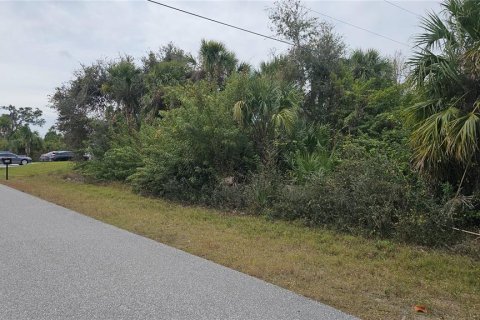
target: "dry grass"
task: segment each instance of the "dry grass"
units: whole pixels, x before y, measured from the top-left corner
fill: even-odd
[[[7,184],[15,188],[35,195],[105,222],[189,252],[289,289],[365,319],[480,319],[480,262],[467,257],[452,255],[438,251],[345,235],[321,229],[310,229],[298,224],[278,221],[272,222],[260,217],[233,215],[199,207],[188,207],[162,200],[147,198],[134,194],[126,187],[118,184],[100,185],[86,184],[71,177],[71,164],[61,163],[45,163],[11,169],[11,179]],[[414,304],[425,304],[429,312],[425,317],[413,314]]]

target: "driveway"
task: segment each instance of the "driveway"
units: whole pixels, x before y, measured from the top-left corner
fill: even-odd
[[[57,319],[149,319],[234,320],[351,319],[355,318],[330,307],[303,297],[289,291],[198,257],[103,223],[64,208],[7,187],[0,184],[0,320],[40,319],[50,320]]]

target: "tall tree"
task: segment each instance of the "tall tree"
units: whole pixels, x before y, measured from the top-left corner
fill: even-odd
[[[143,110],[143,116],[146,121],[159,117],[159,110],[166,110],[171,106],[167,100],[166,95],[169,89],[173,86],[181,85],[185,84],[187,80],[193,78],[195,72],[194,67],[196,64],[195,60],[188,54],[171,43],[162,47],[157,54],[150,53],[148,58],[143,59],[144,65],[148,60],[148,68],[143,67],[146,71],[144,77],[145,89],[145,93],[142,98]]]
[[[147,56],[142,58],[143,67],[144,73],[148,73],[150,69],[160,62],[170,62],[175,61],[180,62],[184,62],[191,65],[197,65],[195,60],[190,53],[185,52],[184,50],[176,46],[171,42],[166,45],[162,46],[157,52],[150,51]]]
[[[107,76],[105,63],[100,61],[89,66],[82,65],[80,70],[75,72],[73,80],[55,89],[55,93],[49,98],[53,108],[57,111],[58,115],[56,127],[62,133],[68,146],[73,149],[80,149],[84,147],[85,142],[92,130],[91,123],[91,118],[101,118],[105,117],[105,110],[111,106],[111,103],[102,91],[102,86],[107,82]]]
[[[368,49],[366,52],[360,49],[356,49],[358,50],[354,50],[349,59],[349,62],[351,66],[353,75],[355,79],[368,80],[374,78],[384,81],[394,81],[394,72],[393,67],[391,63],[388,59],[382,57],[378,51],[374,49]]]
[[[282,83],[266,76],[252,75],[237,75],[228,84],[227,89],[227,95],[230,94],[237,100],[233,108],[234,119],[249,133],[259,153],[261,159],[264,163],[268,163],[275,159],[276,145],[284,134],[292,130],[296,122],[301,101],[301,94],[294,86]]]
[[[200,50],[200,57],[201,65],[207,76],[210,81],[215,82],[218,86],[222,86],[227,78],[235,69],[238,61],[233,52],[227,50],[224,44],[216,41],[212,41],[202,40]]]
[[[128,56],[120,58],[120,61],[111,64],[107,70],[107,80],[102,87],[102,91],[112,100],[116,102],[119,110],[124,114],[127,124],[130,128],[138,130],[141,124],[141,98],[145,91],[143,79],[143,73],[141,69],[136,66],[132,57]]]
[[[46,123],[42,117],[43,113],[39,108],[34,109],[30,107],[22,107],[18,108],[12,105],[0,107],[0,108],[8,112],[1,116],[0,125],[0,132],[7,138],[13,134],[19,129],[25,126],[34,125],[41,126]]]
[[[45,134],[44,139],[44,146],[47,151],[60,150],[66,149],[66,146],[62,134],[58,133],[55,129],[54,127],[50,127],[47,133]]]
[[[303,110],[308,121],[327,123],[334,120],[333,113],[338,106],[338,91],[335,85],[335,76],[339,71],[340,63],[344,53],[344,45],[341,37],[334,32],[332,25],[310,16],[308,11],[299,0],[276,1],[270,11],[269,17],[272,23],[272,29],[276,34],[295,44],[289,51],[288,57],[296,68],[295,79],[298,86],[305,91],[305,101]]]
[[[37,131],[31,131],[28,125],[23,125],[16,130],[14,134],[10,138],[9,144],[11,150],[17,153],[24,154],[28,156],[32,156],[32,152],[35,150],[37,151],[42,150],[43,142]]]
[[[415,167],[437,180],[448,181],[469,192],[479,182],[480,138],[480,2],[475,0],[446,0],[442,3],[443,11],[439,14],[431,13],[422,20],[423,33],[416,37],[417,50],[410,63],[413,68],[410,80],[423,100],[406,111],[415,127],[411,138],[414,154]]]

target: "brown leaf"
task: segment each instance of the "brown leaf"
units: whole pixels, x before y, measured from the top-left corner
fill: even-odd
[[[414,307],[414,311],[420,313],[427,313],[427,311],[426,306],[422,305],[415,305]]]

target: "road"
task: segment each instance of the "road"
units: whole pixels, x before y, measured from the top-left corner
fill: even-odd
[[[355,318],[330,307],[308,299],[273,285],[198,257],[103,223],[67,209],[4,186],[0,184],[0,320],[41,319],[49,320],[60,319],[155,319],[234,320],[351,319]]]

